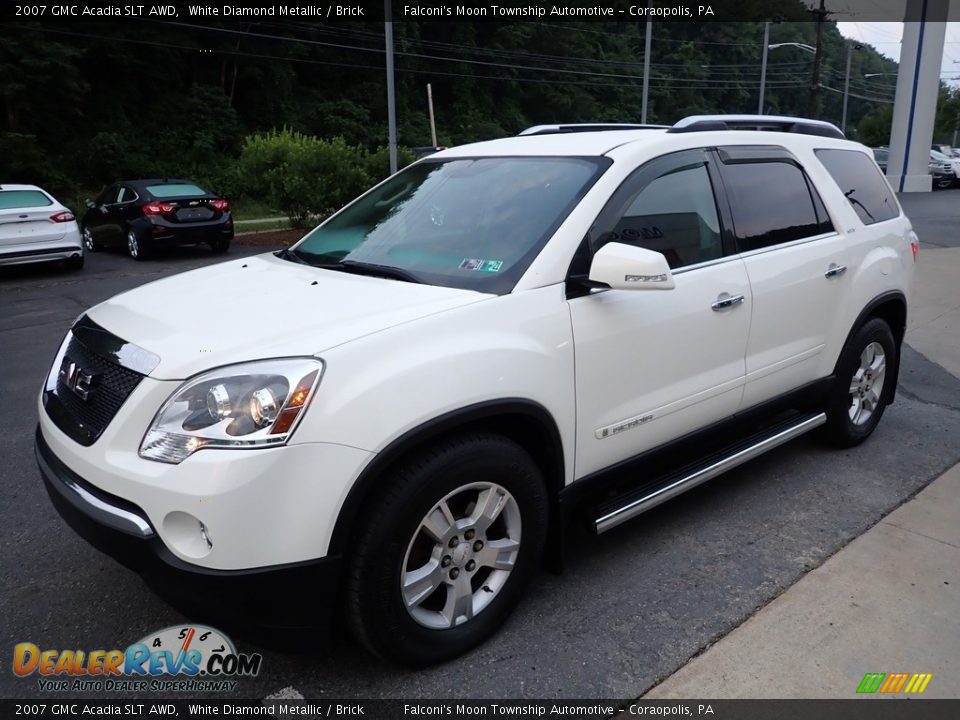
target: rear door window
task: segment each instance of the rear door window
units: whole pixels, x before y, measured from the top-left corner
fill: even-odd
[[[837,184],[863,223],[868,225],[898,217],[900,212],[886,179],[879,172],[866,154],[854,150],[820,149],[815,151],[817,157]]]
[[[9,190],[7,191],[0,191],[0,210],[36,207],[43,207],[52,205],[52,200],[43,192],[36,190]]]
[[[742,253],[832,232],[833,227],[820,199],[801,169],[792,162],[775,160],[756,162],[739,162],[723,165],[722,172],[731,207],[738,248]]]

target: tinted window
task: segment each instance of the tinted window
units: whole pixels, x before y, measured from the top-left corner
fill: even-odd
[[[713,190],[706,167],[701,164],[693,167],[685,167],[663,175],[646,184],[631,200],[622,215],[614,216],[598,237],[597,248],[608,242],[618,242],[661,252],[666,257],[671,269],[722,257],[722,248],[720,230]]]
[[[723,165],[724,181],[730,200],[738,246],[742,252],[754,250],[809,237],[831,231],[832,227],[823,209],[819,217],[816,207],[819,202],[814,196],[803,172],[795,164],[784,162],[748,162]]]
[[[312,231],[293,250],[294,255],[311,264],[336,268],[339,263],[365,263],[397,270],[423,283],[498,293],[509,292],[541,248],[609,162],[599,158],[552,157],[490,157],[421,162],[408,167]]]
[[[899,216],[899,210],[889,186],[885,179],[866,155],[855,150],[834,150],[822,149],[815,152],[817,156],[849,201],[862,222],[867,225],[886,220]]]
[[[43,193],[35,190],[11,190],[9,191],[0,191],[0,209],[10,209],[48,206],[52,204],[51,200]]]
[[[194,184],[164,184],[160,185],[151,185],[146,188],[154,197],[158,198],[181,197],[195,197],[207,195],[207,191]]]

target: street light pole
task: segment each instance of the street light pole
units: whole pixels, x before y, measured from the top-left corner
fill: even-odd
[[[765,88],[767,64],[769,45],[769,41],[770,21],[766,21],[764,27],[764,34],[762,58],[760,85],[758,108],[758,114],[763,116]]]
[[[384,0],[385,16],[385,39],[387,94],[388,114],[388,138],[391,175],[397,173],[397,138],[395,100],[393,41],[393,29],[391,0]]]

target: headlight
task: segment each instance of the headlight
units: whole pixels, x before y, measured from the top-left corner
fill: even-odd
[[[219,368],[199,375],[185,382],[162,406],[145,435],[139,451],[140,457],[176,464],[201,448],[246,449],[276,446],[286,442],[311,399],[322,375],[323,362],[312,358],[295,358],[252,362]]]

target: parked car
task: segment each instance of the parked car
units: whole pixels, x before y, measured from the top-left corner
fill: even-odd
[[[882,172],[886,173],[889,159],[889,149],[885,147],[871,149],[875,160]]]
[[[124,247],[134,260],[145,260],[156,248],[194,244],[208,244],[215,253],[226,253],[235,233],[229,202],[191,181],[179,179],[142,179],[118,182],[105,188],[95,200],[87,200],[87,210],[82,219],[83,245],[91,252],[112,246]]]
[[[960,158],[956,158],[931,149],[931,161],[937,164],[939,169],[952,176],[952,184],[957,184],[960,180]]]
[[[55,261],[64,261],[69,268],[81,268],[84,263],[83,247],[80,238],[80,232],[73,213],[43,189],[34,185],[14,184],[1,184],[0,189],[0,265],[9,265]]]
[[[668,129],[592,130],[508,138],[448,149],[405,168],[330,217],[294,247],[154,281],[91,308],[74,324],[59,348],[40,398],[36,454],[49,495],[62,516],[95,546],[141,572],[163,595],[262,624],[324,626],[336,615],[370,651],[399,662],[422,666],[460,654],[497,632],[541,560],[560,564],[564,528],[577,519],[600,534],[782,443],[814,430],[833,446],[851,447],[869,438],[894,397],[918,240],[869,151],[826,122],[780,117],[710,116],[687,118]]]

